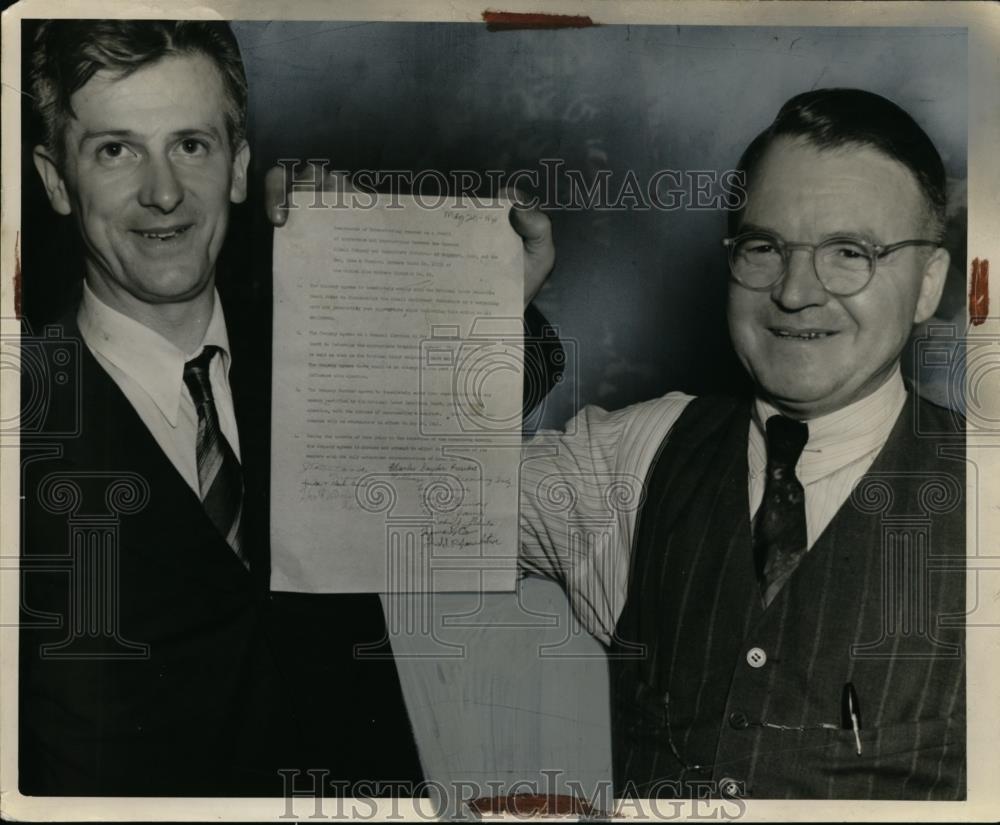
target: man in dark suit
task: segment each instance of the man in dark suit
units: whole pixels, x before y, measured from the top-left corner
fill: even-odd
[[[241,506],[244,478],[252,490],[254,452],[239,435],[254,409],[238,402],[241,383],[254,379],[242,363],[215,287],[215,263],[226,233],[230,203],[246,197],[249,150],[245,138],[246,86],[238,49],[227,27],[210,24],[131,24],[108,22],[42,24],[33,56],[33,90],[47,133],[33,158],[55,212],[74,217],[85,245],[83,299],[59,325],[76,363],[80,407],[69,438],[47,440],[45,427],[27,443],[23,463],[24,590],[21,647],[21,789],[25,793],[73,795],[258,792],[277,777],[261,757],[276,753],[279,716],[285,712],[265,635],[267,552],[253,526],[254,508]],[[41,560],[62,557],[54,570],[40,571]]]
[[[730,217],[728,319],[733,344],[755,385],[754,398],[666,396],[613,413],[586,407],[563,436],[527,462],[522,480],[522,552],[527,566],[563,581],[581,619],[609,646],[615,788],[618,796],[675,797],[962,799],[965,795],[964,594],[965,510],[964,423],[961,416],[921,400],[900,376],[900,357],[915,325],[930,319],[939,302],[950,260],[943,246],[946,175],[934,144],[906,112],[880,96],[859,90],[824,89],[793,97],[743,155],[747,199]],[[624,497],[594,488],[602,479],[632,492]],[[580,540],[586,525],[600,525],[600,540]]]
[[[40,341],[73,376],[75,392],[48,399],[38,427],[22,430],[22,627],[20,643],[20,791],[30,795],[279,795],[288,790],[279,768],[327,770],[329,781],[420,781],[420,766],[392,660],[356,660],[353,645],[384,638],[384,622],[376,595],[329,599],[318,608],[268,593],[267,501],[269,374],[266,341],[270,321],[236,279],[230,298],[218,295],[216,264],[227,230],[230,206],[247,195],[246,81],[237,43],[227,25],[208,21],[50,21],[39,26],[32,59],[32,89],[46,133],[33,158],[54,211],[74,219],[84,245],[84,280],[80,302]],[[528,273],[552,267],[547,221],[537,214],[514,225],[526,237]],[[31,404],[33,374],[24,370],[22,399]],[[305,790],[323,791],[307,776]]]

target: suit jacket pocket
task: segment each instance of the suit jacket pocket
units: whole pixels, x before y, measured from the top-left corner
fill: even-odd
[[[763,769],[754,795],[798,798],[895,799],[965,799],[965,719],[957,717],[914,721],[861,729],[859,754],[854,732],[846,729],[801,733],[794,743],[787,734],[769,732],[762,737],[758,769]]]

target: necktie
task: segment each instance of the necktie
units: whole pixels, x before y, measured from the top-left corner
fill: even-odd
[[[795,467],[808,439],[808,424],[777,415],[768,419],[766,426],[767,454],[766,480],[763,500],[754,525],[754,556],[765,606],[769,605],[808,550],[804,490],[795,473]]]
[[[241,467],[230,445],[222,433],[210,382],[209,371],[211,360],[220,348],[207,345],[199,356],[185,364],[184,380],[197,410],[198,424],[196,447],[200,497],[210,519],[230,545],[245,567],[249,568],[249,562],[242,544],[241,518],[242,514],[243,484]]]

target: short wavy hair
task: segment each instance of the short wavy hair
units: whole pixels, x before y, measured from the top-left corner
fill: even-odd
[[[107,70],[123,78],[143,67],[170,56],[203,54],[215,63],[222,79],[227,103],[224,115],[231,148],[235,151],[245,137],[248,93],[245,71],[237,40],[227,22],[212,21],[107,20],[47,20],[40,24],[35,36],[30,71],[30,82],[34,105],[43,126],[45,144],[61,166],[65,159],[64,135],[68,121],[75,117],[70,98],[98,72]]]
[[[940,154],[927,134],[905,110],[886,98],[868,91],[846,88],[829,88],[807,92],[793,97],[782,106],[772,124],[753,140],[742,156],[737,169],[744,172],[747,189],[768,148],[780,137],[800,137],[819,149],[859,146],[871,147],[905,166],[914,176],[925,199],[934,240],[941,241],[946,221],[946,175]],[[735,233],[742,215],[741,211],[730,212],[730,232]]]

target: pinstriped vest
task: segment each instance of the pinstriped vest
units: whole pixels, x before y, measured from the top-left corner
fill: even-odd
[[[610,650],[615,787],[617,796],[660,797],[736,794],[754,798],[834,798],[957,799],[965,798],[964,559],[965,555],[964,426],[953,414],[911,395],[883,450],[771,605],[764,610],[754,570],[747,499],[749,402],[714,398],[698,398],[685,409],[652,466],[637,527],[628,595]],[[842,728],[842,694],[847,681],[855,686],[861,708],[861,756],[852,730]]]

